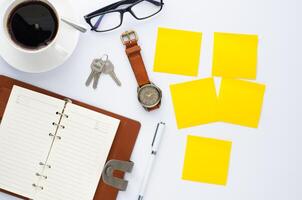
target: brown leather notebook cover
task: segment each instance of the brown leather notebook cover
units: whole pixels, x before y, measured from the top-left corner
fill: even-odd
[[[97,112],[102,113],[106,115],[111,116],[120,120],[120,124],[107,160],[111,160],[113,159],[120,160],[129,161],[137,138],[141,125],[138,121],[132,120],[122,116],[97,108],[75,100],[71,99],[74,104],[78,105]],[[14,85],[15,85],[35,91],[41,93],[57,98],[62,99],[66,98],[66,97],[51,92],[31,85],[8,77],[0,75],[0,121],[3,115],[12,89]],[[107,185],[101,180],[100,181],[97,190],[94,197],[94,200],[115,200],[118,194],[118,190]],[[17,194],[14,194],[8,191],[3,191],[0,187],[0,191],[1,191],[20,198],[27,199]],[[119,172],[114,175],[121,178],[125,175]]]

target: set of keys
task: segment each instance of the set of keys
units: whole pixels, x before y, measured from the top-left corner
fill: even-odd
[[[102,58],[98,59],[94,59],[91,65],[91,72],[86,82],[86,86],[88,87],[93,81],[93,88],[96,89],[97,89],[99,81],[101,74],[105,74],[110,75],[110,76],[118,86],[120,86],[122,85],[120,81],[117,77],[114,71],[114,66],[112,62],[109,59],[108,55],[103,55]]]

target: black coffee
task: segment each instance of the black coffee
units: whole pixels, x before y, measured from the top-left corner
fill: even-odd
[[[30,0],[20,4],[14,9],[12,11],[8,19],[8,29],[11,37],[14,42],[20,46],[27,49],[39,49],[44,47],[48,45],[55,37],[57,33],[58,29],[58,20],[56,15],[53,9],[47,4],[43,2],[34,0]]]

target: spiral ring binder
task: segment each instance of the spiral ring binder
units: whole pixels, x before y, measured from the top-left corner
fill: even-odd
[[[58,123],[54,122],[52,122],[52,125],[57,127],[55,133],[49,133],[50,138],[51,137],[54,137],[49,151],[45,162],[39,162],[39,165],[44,167],[40,173],[37,172],[35,175],[44,179],[47,179],[48,177],[49,176],[45,175],[45,168],[51,169],[51,165],[47,164],[48,163],[50,152],[51,154],[52,147],[55,141],[55,139],[57,139],[61,140],[62,138],[62,137],[57,135],[59,129],[65,129],[65,126],[61,124],[62,120],[62,118],[66,118],[70,117],[68,115],[64,113],[67,105],[68,103],[72,103],[72,101],[68,99],[65,99],[65,103],[64,107],[61,112],[55,112],[57,113],[55,114],[60,116],[59,121]],[[39,185],[38,185],[40,181],[39,179],[38,184],[34,183],[33,182],[32,186],[41,190],[45,189],[44,188],[43,186]]]
[[[32,186],[36,188],[40,188],[38,189],[44,190],[44,187],[42,186],[36,185],[38,184],[33,183]]]
[[[51,165],[46,165],[45,163],[41,162],[39,164],[40,166],[44,166],[50,169],[51,167]]]
[[[41,177],[45,179],[49,178],[45,175],[39,174],[41,173],[36,173],[36,176]]]
[[[52,124],[53,126],[57,126],[59,128],[65,129],[65,126],[60,124],[59,122],[59,124],[54,122]]]
[[[63,138],[60,136],[55,135],[51,133],[49,133],[50,138],[51,137],[55,137],[60,140]]]
[[[65,103],[67,104],[68,103],[72,103],[72,100],[68,98],[64,98]]]
[[[67,118],[70,116],[68,115],[60,112],[56,112],[56,115],[59,115],[64,117]]]

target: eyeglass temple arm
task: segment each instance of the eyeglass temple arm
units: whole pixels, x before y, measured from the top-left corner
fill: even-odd
[[[118,8],[119,6],[131,3],[134,1],[134,2],[138,0],[122,0],[124,1],[120,1],[109,5],[93,12],[85,16],[85,17],[89,17],[94,15],[99,14],[102,12],[104,12]]]
[[[98,10],[86,16],[88,17],[99,13],[102,12],[115,9],[122,5],[127,4],[128,4],[129,0],[126,0],[124,1],[122,1],[114,3]],[[96,30],[99,26],[104,16],[105,15],[100,15],[96,23],[93,25],[92,30]],[[130,1],[134,1],[132,0],[130,0]]]
[[[114,9],[120,6],[121,5],[123,5],[123,2],[117,2],[115,3],[114,3],[105,7],[104,7],[89,14],[84,17],[88,18],[89,17],[100,13],[103,12]]]
[[[122,0],[124,1],[120,1],[107,6],[93,12],[85,16],[85,17],[89,17],[97,14],[102,12],[110,10],[115,9],[122,5],[133,3],[134,3],[138,0]],[[161,2],[154,0],[145,0],[157,6],[160,6],[164,4],[161,0]]]
[[[100,15],[97,21],[93,26],[92,30],[96,30],[99,26],[104,16],[105,15]]]
[[[116,2],[116,3],[109,5],[90,14],[88,15],[94,15],[94,13],[97,14],[100,12],[101,12],[114,9],[118,8],[121,4],[122,6],[124,2]],[[92,30],[96,30],[99,26],[104,16],[105,15],[100,15],[97,21],[93,26]]]
[[[117,8],[122,5],[127,4],[133,3],[134,2],[138,0],[125,0],[123,1],[117,2],[113,4],[109,5],[94,12],[86,16],[91,16],[100,12],[106,11],[108,10],[112,10]],[[96,30],[99,26],[104,16],[105,15],[100,15],[97,21],[93,26],[92,30]]]
[[[123,1],[117,2],[116,3],[109,5],[94,12],[86,16],[91,16],[100,12],[104,12],[103,11],[115,9],[122,5],[127,4],[133,3],[137,1],[138,0],[127,0]],[[92,29],[93,30],[97,29],[99,26],[104,16],[105,15],[100,15],[97,21],[94,25]],[[160,2],[153,0],[145,0],[157,6],[162,6],[164,3],[162,1]]]
[[[99,13],[106,11],[115,9],[122,5],[127,4],[131,1],[134,1],[132,0],[123,0],[125,1],[120,1],[107,6],[100,9],[91,13],[85,17],[87,17],[92,16]],[[96,30],[99,26],[104,16],[105,15],[100,15],[97,21],[93,26],[92,30]]]

